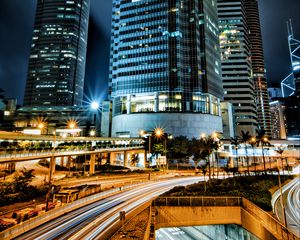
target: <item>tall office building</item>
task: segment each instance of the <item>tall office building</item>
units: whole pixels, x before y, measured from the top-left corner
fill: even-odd
[[[265,67],[264,60],[264,55],[263,48],[261,31],[259,13],[258,4],[257,0],[245,0],[245,4],[247,25],[249,29],[249,37],[251,49],[251,56],[252,64],[253,78],[255,86],[255,93],[257,110],[258,128],[260,129],[264,129],[267,135],[271,137],[271,120],[269,100]]]
[[[283,99],[278,99],[278,100],[270,102],[270,110],[272,122],[271,127],[272,127],[271,132],[271,137],[274,139],[286,139],[287,137],[287,133],[286,131],[287,127],[286,112],[286,108],[285,103],[281,100]]]
[[[41,106],[76,106],[81,105],[83,97],[85,63],[88,28],[89,6],[89,0],[38,0],[36,12],[34,30],[32,40],[29,67],[24,100],[24,106],[32,107]]]
[[[184,135],[190,137],[198,137],[202,133],[222,132],[222,122],[220,108],[220,100],[223,96],[222,83],[220,73],[220,59],[218,33],[218,21],[216,0],[149,0],[145,1],[133,0],[114,0],[113,4],[110,70],[110,95],[113,105],[112,136],[138,136],[140,130],[151,131],[156,127],[163,127],[167,133],[175,135]]]
[[[222,73],[224,92],[224,100],[234,104],[237,128],[237,134],[239,135],[241,131],[249,131],[251,135],[255,135],[257,128],[257,114],[255,96],[255,87],[252,74],[251,53],[251,47],[249,35],[249,30],[246,19],[245,0],[218,0],[218,10],[220,34],[221,57],[222,65]]]

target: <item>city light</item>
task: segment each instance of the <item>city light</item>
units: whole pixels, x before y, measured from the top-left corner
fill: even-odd
[[[97,110],[99,107],[99,103],[95,101],[94,100],[91,104],[91,108],[94,110]]]
[[[89,133],[90,136],[93,137],[96,135],[96,131],[95,130],[91,130]]]
[[[154,132],[156,137],[159,138],[164,134],[164,130],[161,128],[156,128]]]
[[[67,127],[70,129],[75,129],[77,126],[77,122],[75,120],[71,120],[67,122]]]

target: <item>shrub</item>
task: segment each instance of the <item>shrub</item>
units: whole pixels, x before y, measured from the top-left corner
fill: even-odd
[[[194,184],[189,185],[185,187],[181,186],[180,187],[176,187],[163,194],[163,196],[240,196],[246,198],[258,206],[266,211],[272,211],[271,200],[272,196],[268,189],[278,185],[278,175],[264,175],[262,176],[244,176],[229,178],[222,180],[217,179],[213,179],[207,183],[201,182]],[[282,183],[289,178],[288,176],[282,176]]]

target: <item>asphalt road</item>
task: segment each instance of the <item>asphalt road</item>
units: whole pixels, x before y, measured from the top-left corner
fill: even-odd
[[[49,240],[54,239],[86,239],[84,240],[93,239],[104,239],[103,237],[112,225],[119,220],[119,212],[124,211],[127,213],[144,203],[172,188],[179,185],[188,185],[203,180],[203,177],[189,177],[185,178],[178,178],[156,182],[150,182],[131,190],[123,192],[108,198],[99,201],[81,208],[75,211],[66,214],[58,218],[48,222],[14,239],[19,239],[28,240],[32,239],[39,240],[45,239]]]
[[[297,177],[288,187],[283,189],[283,199],[285,211],[287,225],[288,229],[292,231],[293,233],[299,237],[300,237],[300,177]],[[274,206],[276,215],[281,220],[279,221],[284,222],[283,217],[280,199],[280,195],[278,195],[277,199]]]

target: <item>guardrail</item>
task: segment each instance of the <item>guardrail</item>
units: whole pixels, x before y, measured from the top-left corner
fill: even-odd
[[[199,197],[159,197],[154,200],[152,204],[152,206],[242,206],[242,197],[208,197],[203,196]]]

